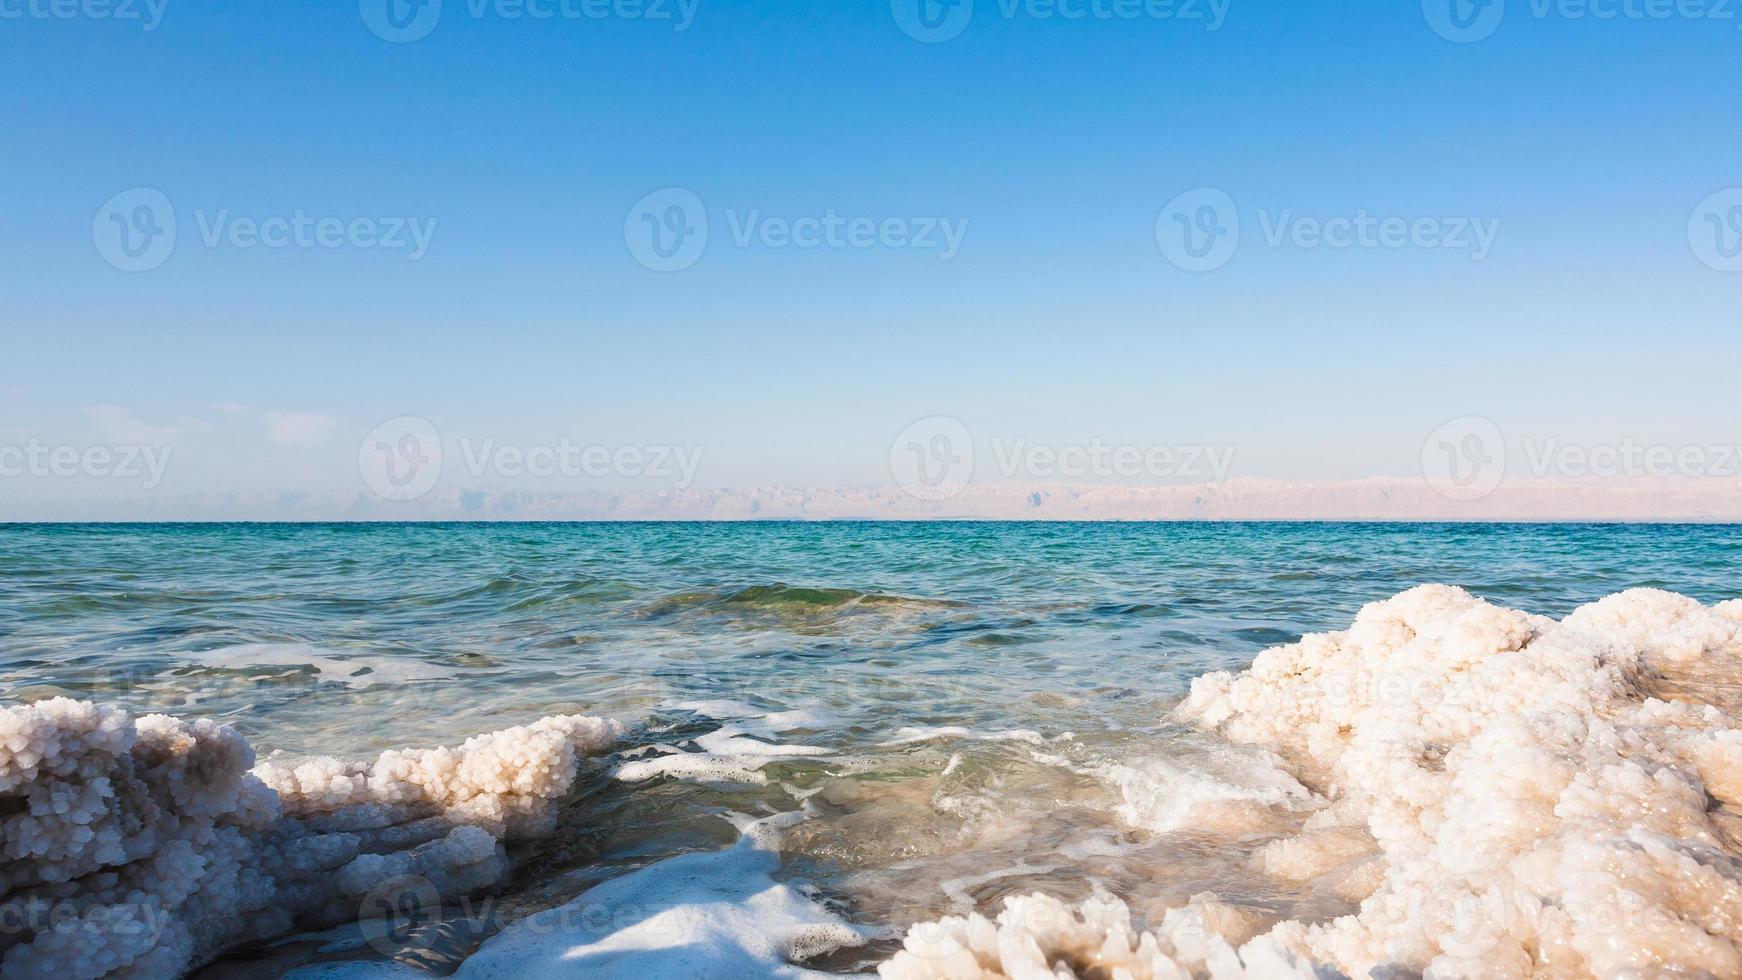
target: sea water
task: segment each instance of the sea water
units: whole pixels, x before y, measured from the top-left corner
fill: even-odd
[[[636,878],[679,859],[720,861],[727,875],[781,889],[776,906],[811,930],[803,968],[848,973],[869,970],[896,950],[907,927],[943,916],[995,911],[1001,899],[1040,892],[1069,902],[1111,893],[1144,924],[1208,891],[1267,921],[1325,922],[1354,912],[1371,884],[1335,889],[1255,871],[1251,853],[1265,840],[1298,831],[1328,790],[1278,757],[1287,746],[1240,744],[1177,717],[1194,677],[1246,668],[1260,651],[1348,626],[1362,607],[1424,583],[1452,583],[1496,605],[1554,618],[1626,588],[1662,588],[1712,605],[1742,594],[1742,528],[1727,526],[843,523],[837,524],[613,524],[24,526],[0,527],[0,680],[7,705],[62,696],[232,725],[269,762],[325,756],[359,760],[396,747],[446,744],[557,714],[618,719],[631,734],[587,770],[550,834],[516,849],[513,875],[490,890],[517,911],[480,926],[487,933],[600,886],[673,898],[670,881]],[[384,956],[380,945],[310,940],[236,950],[211,969],[349,969]],[[565,933],[576,949],[600,943],[599,974],[648,969],[607,955],[637,924],[605,922]],[[476,943],[457,941],[443,970],[471,954]]]

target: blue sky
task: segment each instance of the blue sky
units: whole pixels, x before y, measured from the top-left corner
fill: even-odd
[[[162,1],[161,23],[48,14],[49,0],[0,0],[1,115],[0,443],[173,442],[177,491],[340,490],[357,485],[358,439],[383,419],[417,415],[450,439],[705,446],[697,486],[865,486],[888,481],[890,440],[915,418],[952,416],[984,440],[1237,445],[1241,474],[1307,481],[1418,471],[1423,438],[1448,418],[1480,414],[1506,431],[1598,443],[1630,437],[1669,444],[1737,442],[1740,275],[1708,267],[1690,246],[1689,216],[1707,196],[1742,184],[1742,131],[1729,104],[1742,42],[1742,5],[1703,4],[1700,16],[1598,18],[1581,7],[1511,0],[1491,37],[1457,44],[1436,34],[1422,5],[1231,1],[1214,31],[1208,2],[1131,17],[1046,17],[1051,5],[978,0],[959,37],[916,42],[885,2],[697,1],[686,30],[631,3],[603,17],[512,18],[512,5],[448,0],[427,37],[391,44],[373,33],[357,5]],[[317,219],[425,222],[427,255],[387,248],[207,245],[203,225],[302,213]],[[920,226],[936,218],[962,229],[959,249],[740,246],[737,224],[832,214]],[[1492,248],[1328,248],[1266,241],[1272,223],[1358,216],[1493,226]],[[1157,218],[1177,195],[1204,186],[1226,192],[1241,220],[1240,246],[1222,267],[1179,269],[1157,244]],[[685,188],[703,203],[710,231],[699,261],[676,272],[646,269],[625,242],[635,202],[663,188]],[[96,246],[93,215],[134,187],[162,192],[178,223],[173,252],[147,272],[115,269]],[[27,500],[67,492],[39,479],[0,480],[0,499]]]

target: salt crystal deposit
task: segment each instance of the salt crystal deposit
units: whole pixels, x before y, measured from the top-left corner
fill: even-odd
[[[1424,586],[1363,608],[1351,629],[1267,650],[1242,674],[1212,673],[1197,679],[1177,718],[1275,755],[1278,787],[1297,779],[1315,798],[1308,807],[1293,793],[1245,793],[1246,800],[1291,812],[1299,827],[1256,850],[1253,868],[1280,881],[1324,880],[1347,890],[1359,910],[1326,923],[1282,922],[1243,946],[1211,926],[1208,945],[1193,951],[1176,938],[1175,910],[1152,932],[1139,932],[1112,900],[1096,899],[1072,910],[1042,896],[1011,900],[995,922],[974,915],[917,927],[883,973],[889,978],[1105,976],[1151,977],[1280,975],[1309,963],[1351,976],[1528,977],[1742,975],[1742,738],[1727,690],[1742,669],[1742,602],[1711,606],[1658,590],[1631,590],[1580,608],[1560,622],[1486,603],[1455,587]],[[1204,804],[1191,814],[1169,813],[1167,825],[1235,835],[1252,826],[1248,814],[1220,827],[1226,807]]]
[[[1270,940],[1254,940],[1238,951],[1231,944],[1241,940],[1250,920],[1239,910],[1218,901],[1214,895],[1199,896],[1185,907],[1171,911],[1156,931],[1137,930],[1123,901],[1100,894],[1074,906],[1038,894],[1005,900],[1005,908],[990,920],[978,914],[948,917],[910,929],[902,950],[878,969],[886,980],[994,980],[998,978],[1117,977],[1132,980],[1186,980],[1206,973],[1225,978],[1314,978],[1313,968]]]
[[[446,897],[495,883],[509,868],[502,842],[546,833],[583,756],[600,751],[622,732],[618,723],[577,716],[557,717],[471,739],[457,748],[390,751],[362,765],[329,758],[259,765],[248,743],[229,727],[153,714],[134,719],[119,708],[60,698],[0,710],[0,922],[0,970],[8,977],[173,977],[230,945],[287,931],[292,925],[353,920],[370,890],[401,875],[418,875]]]

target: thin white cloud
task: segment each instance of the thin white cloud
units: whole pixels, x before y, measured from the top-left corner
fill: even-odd
[[[177,441],[192,420],[182,420],[183,424],[158,425],[149,423],[134,416],[123,407],[110,404],[87,405],[83,410],[105,440],[115,444],[136,445],[160,445]]]
[[[269,411],[264,414],[269,439],[272,443],[282,446],[309,446],[323,443],[339,425],[337,418],[320,413],[305,412]]]

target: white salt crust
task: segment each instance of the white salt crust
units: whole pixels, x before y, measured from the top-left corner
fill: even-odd
[[[1123,908],[1098,899],[1071,913],[1040,896],[1015,900],[995,924],[975,916],[916,928],[904,951],[882,967],[884,977],[1237,977],[1310,963],[1354,977],[1742,977],[1742,733],[1732,712],[1742,668],[1742,601],[1710,607],[1668,592],[1634,589],[1582,607],[1560,622],[1485,603],[1456,588],[1428,585],[1364,607],[1351,629],[1264,651],[1245,673],[1201,676],[1176,714],[1182,720],[1274,754],[1278,780],[1247,777],[1240,801],[1293,812],[1296,827],[1254,854],[1255,869],[1283,881],[1330,883],[1360,905],[1356,913],[1321,925],[1284,921],[1229,956],[1185,956],[1168,922],[1151,933],[1134,933]],[[1233,815],[1217,800],[1188,801],[1150,829],[1250,830],[1252,813]],[[1284,780],[1296,780],[1313,793],[1306,806]]]
[[[1662,590],[1631,590],[1580,608],[1561,622],[1492,605],[1451,586],[1424,586],[1363,608],[1351,628],[1265,651],[1246,672],[1199,677],[1176,717],[1268,754],[1277,767],[1271,780],[1250,773],[1216,793],[1171,794],[1165,813],[1153,806],[1153,788],[1187,785],[1165,773],[1116,773],[1133,805],[1123,814],[1138,826],[1238,835],[1264,823],[1251,810],[1266,807],[1288,831],[1256,852],[1254,869],[1284,882],[1313,882],[1359,903],[1358,912],[1321,925],[1285,920],[1238,950],[1185,951],[1167,920],[1154,932],[1136,933],[1122,907],[1100,898],[1073,910],[1040,896],[1013,901],[995,923],[974,915],[919,927],[881,972],[888,978],[1275,976],[1310,965],[1352,976],[1507,977],[1742,976],[1742,732],[1733,713],[1742,672],[1742,600],[1711,607]],[[1211,937],[1230,946],[1241,938],[1212,927]]]
[[[1189,905],[1169,911],[1158,928],[1145,932],[1135,928],[1124,902],[1103,893],[1071,906],[1043,894],[1005,899],[1003,910],[992,920],[978,914],[950,917],[910,928],[901,951],[878,968],[885,980],[1067,980],[1080,977],[1120,980],[1189,980],[1197,976],[1259,980],[1318,977],[1302,959],[1269,939],[1252,940],[1237,951],[1232,944],[1250,935],[1252,918],[1208,893],[1193,897]]]
[[[622,734],[618,723],[579,716],[555,717],[468,740],[457,748],[388,751],[369,764],[327,758],[259,765],[248,742],[227,726],[155,715],[132,719],[122,708],[58,698],[0,710],[0,972],[9,977],[161,977],[177,975],[230,945],[287,931],[293,925],[356,920],[370,890],[400,875],[419,875],[445,897],[492,884],[508,870],[502,842],[549,832],[556,803],[574,781],[580,757],[598,752]]]

